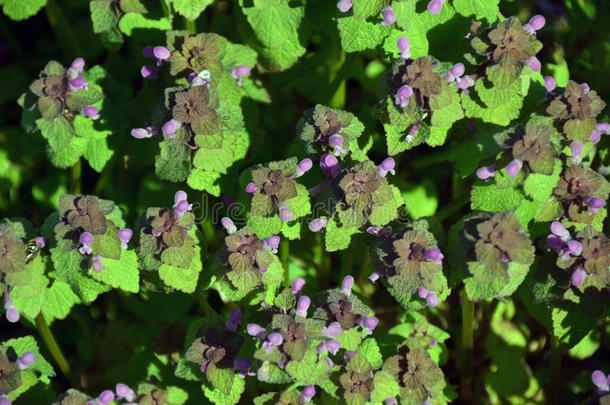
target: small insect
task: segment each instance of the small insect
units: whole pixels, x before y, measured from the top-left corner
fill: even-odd
[[[26,248],[26,264],[31,262],[37,256],[40,251],[41,247],[36,241],[34,238],[27,243]]]

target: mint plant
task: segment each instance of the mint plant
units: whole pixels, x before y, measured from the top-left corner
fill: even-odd
[[[607,210],[610,168],[607,73],[608,6],[596,1],[533,2],[454,0],[239,0],[92,0],[81,3],[50,0],[0,0],[2,11],[0,55],[4,84],[0,100],[0,313],[0,405],[354,404],[607,403],[609,396],[608,360],[610,268]]]

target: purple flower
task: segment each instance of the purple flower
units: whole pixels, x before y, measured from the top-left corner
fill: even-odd
[[[400,52],[400,58],[403,59],[408,59],[411,57],[410,48],[410,41],[407,36],[402,36],[398,38],[397,42],[397,46]]]
[[[342,332],[342,328],[338,322],[332,322],[327,326],[323,328],[322,327],[321,334],[324,335],[332,337],[336,337],[339,336]]]
[[[122,249],[127,249],[127,245],[133,235],[133,231],[129,228],[125,228],[118,231],[118,236],[121,242],[121,245]]]
[[[328,222],[328,218],[326,216],[322,216],[322,217],[314,219],[310,221],[308,226],[311,232],[318,232],[325,228],[326,227]]]
[[[602,200],[601,198],[595,197],[590,197],[586,199],[585,203],[591,208],[587,214],[592,215],[596,214],[599,209],[605,206],[606,206],[606,201]]]
[[[582,142],[578,141],[574,141],[570,143],[570,148],[572,155],[573,159],[575,163],[579,163],[581,159],[583,150],[584,149],[584,145]]]
[[[14,303],[10,298],[8,291],[5,291],[4,296],[4,307],[6,311],[6,316],[7,320],[11,323],[15,323],[19,321],[20,317],[20,313],[19,312],[15,307]]]
[[[230,312],[229,319],[226,321],[225,326],[229,331],[235,332],[237,329],[241,321],[242,316],[242,312],[237,307]]]
[[[495,176],[495,168],[492,164],[492,166],[486,166],[479,168],[476,172],[476,176],[480,179],[487,181],[491,178]]]
[[[209,88],[211,84],[211,74],[209,70],[203,70],[197,74],[193,72],[189,74],[189,75],[188,79],[191,86],[191,87],[195,87],[204,85]]]
[[[276,235],[273,235],[268,238],[264,239],[263,244],[263,248],[267,249],[271,249],[272,253],[277,253],[280,242],[280,237]]]
[[[439,14],[441,10],[445,0],[433,0],[428,3],[427,8],[427,9],[431,14],[435,15]]]
[[[580,256],[582,252],[582,244],[579,242],[575,240],[569,240],[566,245],[567,245],[567,250],[571,256]]]
[[[12,405],[11,401],[10,400],[5,394],[0,394],[0,405]]]
[[[345,13],[351,9],[352,7],[352,1],[350,0],[339,0],[337,3],[337,8],[338,8],[340,12]]]
[[[384,159],[381,164],[377,167],[377,173],[378,177],[386,177],[386,176],[388,172],[392,174],[393,175],[395,175],[395,162],[393,158],[391,157],[387,157],[389,158]]]
[[[259,188],[258,187],[255,183],[249,183],[246,187],[246,192],[250,194],[254,194]]]
[[[314,397],[316,393],[316,388],[312,385],[307,385],[303,390],[300,398],[302,403],[306,403],[310,402],[313,397]]]
[[[507,166],[506,171],[511,177],[515,178],[518,174],[521,169],[523,164],[521,160],[517,159],[515,159]]]
[[[174,213],[177,218],[181,218],[187,211],[191,211],[193,206],[187,202],[187,192],[180,190],[175,193],[174,200],[175,202],[173,207],[174,209]]]
[[[115,398],[114,392],[110,390],[104,390],[98,397],[96,401],[97,402],[102,405],[106,405],[113,401]]]
[[[79,241],[82,245],[83,246],[79,248],[79,251],[82,255],[91,254],[92,250],[91,246],[89,245],[93,242],[93,238],[90,232],[84,232],[79,236]]]
[[[400,87],[396,94],[395,98],[395,104],[400,106],[404,109],[406,107],[408,103],[408,99],[412,96],[413,92],[413,91],[411,87],[407,85],[402,85],[404,86]]]
[[[291,290],[293,295],[298,295],[303,288],[305,284],[305,280],[299,277],[294,279],[291,285]]]
[[[333,146],[335,150],[335,156],[337,156],[341,154],[346,152],[346,150],[342,146],[344,142],[344,139],[338,134],[334,134],[329,137],[329,144]]]
[[[545,18],[541,15],[535,15],[530,19],[528,23],[527,23],[523,26],[525,30],[529,32],[530,34],[535,35],[537,31],[544,27],[545,23]]]
[[[72,92],[82,89],[83,90],[88,90],[88,82],[82,77],[76,77],[76,78],[70,81],[69,84],[69,91]]]
[[[431,248],[433,249],[429,249],[424,252],[424,258],[428,261],[433,261],[437,263],[437,264],[441,264],[444,257],[444,256],[438,248]]]
[[[266,348],[267,353],[269,353],[272,351],[273,347],[281,345],[283,342],[283,338],[281,334],[277,332],[275,332],[268,335],[267,339],[268,340],[263,343],[263,347]]]
[[[551,76],[546,76],[544,77],[545,87],[547,91],[547,92],[551,92],[552,90],[556,88],[557,84],[556,80]]]
[[[390,398],[386,398],[384,402],[385,402],[385,405],[397,405],[397,400],[393,397],[388,397]],[[428,405],[426,404],[421,404],[424,405]]]
[[[571,276],[571,284],[576,287],[582,285],[587,275],[587,273],[581,268],[579,268],[573,272]]]
[[[281,204],[280,204],[278,208],[279,210],[279,216],[281,220],[285,222],[289,222],[292,221],[294,216],[292,211],[287,204],[283,203]]]
[[[351,290],[353,286],[354,282],[354,278],[350,275],[346,275],[342,283],[341,290],[342,293],[348,296],[351,294]]]
[[[131,135],[136,138],[138,139],[149,138],[158,133],[158,129],[154,126],[147,126],[144,128],[135,128],[131,130]]]
[[[154,54],[153,50],[154,48],[150,46],[147,46],[142,49],[142,53],[144,57],[149,58],[154,58]]]
[[[35,357],[34,353],[30,351],[26,351],[24,354],[19,357],[17,361],[18,365],[21,370],[25,369],[35,363]]]
[[[84,58],[78,57],[72,63],[70,67],[67,71],[67,76],[69,80],[73,80],[74,79],[83,71],[85,64]]]
[[[128,386],[122,383],[118,383],[115,388],[116,398],[118,400],[124,399],[128,401],[133,401],[135,398],[135,394],[133,390]]]
[[[587,95],[590,91],[590,87],[587,83],[583,83],[582,85],[581,83],[581,86],[585,95]]]
[[[98,255],[95,255],[92,259],[92,268],[94,272],[99,273],[103,271],[106,267],[102,265],[102,256]]]
[[[379,320],[375,317],[365,317],[367,318],[362,318],[360,321],[360,325],[364,328],[369,329],[369,334],[371,334],[372,330],[374,330],[378,324]]]
[[[457,79],[456,82],[458,89],[462,90],[465,94],[469,94],[469,92],[467,89],[475,85],[475,76],[473,75],[467,75]]]
[[[341,170],[336,157],[330,154],[326,153],[321,156],[320,166],[322,170],[327,177],[336,177],[340,170]]]
[[[435,292],[429,292],[426,297],[426,301],[429,306],[431,307],[435,307],[438,305],[439,301],[438,297]]]
[[[34,238],[35,243],[39,246],[38,247],[42,249],[43,248],[46,246],[46,240],[44,237],[40,236]]]
[[[152,66],[147,65],[143,65],[141,69],[141,76],[146,79],[153,80],[157,79],[158,71],[158,69]]]
[[[254,337],[261,338],[266,334],[265,330],[259,325],[254,323],[251,323],[247,325],[246,330],[249,335]]]
[[[390,6],[386,6],[382,11],[382,14],[383,20],[381,23],[382,26],[393,25],[396,21],[396,14],[395,14]]]
[[[598,130],[594,129],[591,132],[589,139],[593,144],[597,144],[601,139],[601,134]]]
[[[221,223],[224,228],[227,232],[228,234],[232,234],[236,232],[237,230],[236,226],[235,225],[231,219],[227,217],[223,217],[221,220]]]
[[[324,353],[329,352],[333,355],[336,355],[338,351],[340,348],[341,344],[339,341],[335,340],[327,340],[319,344],[316,348],[317,352],[321,354]]]
[[[296,309],[296,315],[302,317],[307,317],[307,311],[311,303],[310,297],[306,296],[301,296],[297,302]]]
[[[251,67],[250,67],[246,65],[240,65],[232,69],[230,73],[233,78],[237,80],[237,85],[242,86],[243,77],[245,77],[249,75],[251,71]]]
[[[450,83],[456,81],[461,78],[465,71],[465,66],[461,63],[457,63],[448,71],[445,77],[447,82]]]
[[[602,392],[606,392],[610,391],[610,375],[606,376],[601,370],[597,370],[592,373],[591,378],[594,385]]]
[[[163,125],[162,129],[163,133],[169,136],[169,137],[173,139],[175,137],[175,133],[182,125],[180,122],[174,119],[171,119]]]
[[[312,168],[313,164],[312,160],[309,158],[304,158],[297,166],[296,172],[293,178],[297,178],[302,176],[303,175]]]
[[[87,106],[80,111],[83,116],[89,117],[94,120],[96,120],[100,117],[98,108],[97,108],[93,106]]]
[[[557,221],[553,221],[551,224],[550,228],[552,233],[557,236],[563,241],[567,241],[571,239],[570,233],[569,232],[562,223]]]
[[[157,59],[157,64],[158,66],[165,62],[169,60],[171,56],[171,51],[165,47],[161,46],[155,46],[152,51],[153,56]]]
[[[379,272],[373,272],[368,278],[371,283],[375,283],[380,277],[381,276]]]
[[[427,289],[423,286],[421,286],[418,290],[418,296],[423,299],[425,299],[428,294],[428,293]]]
[[[610,123],[606,122],[601,122],[596,124],[595,129],[601,133],[605,134],[606,135],[610,134]]]
[[[541,68],[541,64],[539,60],[534,56],[531,57],[524,62],[525,66],[527,66],[531,68],[534,72],[536,72],[540,71]]]

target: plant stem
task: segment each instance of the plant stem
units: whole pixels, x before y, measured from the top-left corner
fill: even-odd
[[[559,401],[562,384],[561,381],[561,368],[562,358],[561,347],[558,338],[552,335],[550,339],[549,368],[550,368],[547,392],[547,403],[558,403]]]
[[[195,20],[190,20],[186,18],[184,19],[185,23],[185,29],[192,32],[197,33],[196,22]]]
[[[356,58],[356,54],[351,53],[346,56],[344,52],[342,52],[338,64],[331,66],[331,82],[328,87],[328,91],[325,98],[324,97],[325,104],[335,108],[343,107],[345,103],[345,80],[352,64]],[[340,69],[336,69],[340,66]]]
[[[462,403],[473,403],[473,379],[472,375],[473,367],[474,325],[475,304],[467,298],[465,292],[462,298],[462,351],[460,379],[460,396]]]
[[[54,32],[57,40],[65,56],[71,59],[76,57],[82,55],[82,50],[71,28],[61,10],[54,0],[48,0],[45,9],[48,21]]]
[[[39,313],[35,320],[36,325],[39,332],[57,365],[66,378],[71,381],[71,369],[52,332],[46,322],[41,312]]]
[[[75,165],[71,167],[70,172],[71,177],[70,182],[70,192],[73,194],[81,194],[81,182],[82,166],[82,162],[80,158]]]
[[[279,249],[280,259],[282,266],[284,270],[285,281],[289,282],[289,261],[290,249],[289,240],[285,239],[281,240]]]

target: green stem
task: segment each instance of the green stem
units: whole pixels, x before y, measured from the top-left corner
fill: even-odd
[[[562,377],[561,368],[562,358],[561,347],[558,338],[552,335],[550,341],[549,378],[547,396],[547,403],[558,403],[559,401],[562,385],[561,381]]]
[[[353,53],[348,54],[347,56],[342,52],[338,63],[331,67],[331,83],[329,84],[327,93],[324,99],[325,104],[329,105],[335,108],[343,107],[345,103],[345,80],[351,67],[357,56]]]
[[[46,322],[41,312],[35,319],[35,321],[37,328],[42,338],[62,373],[71,381],[71,369],[52,332]]]
[[[214,251],[217,246],[217,239],[216,230],[210,218],[207,218],[201,222],[201,228],[204,234],[206,241],[208,245],[208,252]]]
[[[470,301],[464,293],[462,300],[462,350],[460,378],[460,397],[463,403],[472,403],[473,397],[473,379],[472,375],[473,369],[473,357],[474,335],[474,320],[475,306],[474,302]]]
[[[289,261],[290,249],[289,240],[283,238],[280,244],[279,250],[280,258],[281,263],[284,270],[285,277],[285,281],[289,283]]]
[[[195,20],[190,20],[186,18],[184,19],[185,25],[185,29],[192,32],[197,33],[196,22]]]
[[[52,28],[59,44],[65,56],[71,59],[83,54],[82,49],[77,40],[72,30],[60,8],[55,2],[55,0],[48,0],[45,9],[48,21]]]
[[[464,193],[459,196],[451,201],[446,205],[436,214],[436,217],[441,223],[470,202],[470,193]]]
[[[73,194],[81,194],[81,185],[82,165],[82,161],[79,159],[75,165],[71,167],[70,174],[71,177],[70,182],[70,192]]]

